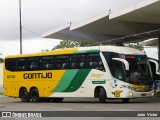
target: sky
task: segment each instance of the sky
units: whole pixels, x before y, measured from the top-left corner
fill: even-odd
[[[122,9],[126,8],[139,2],[144,1],[142,0],[21,0],[22,4],[22,25],[23,29],[22,33],[23,37],[23,53],[29,53],[40,52],[43,50],[50,50],[59,43],[59,40],[47,39],[42,38],[41,36],[45,33],[69,22],[76,23],[84,21],[99,14],[109,10],[110,8],[112,13],[116,12]],[[19,0],[0,0],[0,53],[2,53],[1,57],[3,57],[9,55],[18,54],[20,53],[19,42]],[[151,51],[155,52],[156,50],[156,49],[148,50],[151,52]],[[153,54],[151,54],[154,57]]]

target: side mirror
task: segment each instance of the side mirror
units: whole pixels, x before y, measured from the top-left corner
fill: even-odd
[[[129,64],[127,60],[119,58],[112,58],[112,60],[120,61],[121,62],[125,65],[125,69],[128,70],[129,70]]]
[[[155,60],[151,59],[147,59],[150,60],[148,61],[154,63],[156,67],[155,70],[156,68],[156,74],[160,75],[158,74],[160,74],[159,71],[159,63]]]

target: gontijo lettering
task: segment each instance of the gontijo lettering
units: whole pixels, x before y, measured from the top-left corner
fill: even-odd
[[[24,73],[23,78],[26,79],[41,79],[52,78],[52,73],[50,72],[46,73]]]

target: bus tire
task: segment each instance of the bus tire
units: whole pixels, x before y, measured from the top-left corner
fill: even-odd
[[[123,103],[128,103],[129,102],[129,98],[124,98],[122,99]]]
[[[30,96],[32,101],[35,102],[40,102],[41,100],[39,96],[39,93],[37,89],[35,88],[31,91]]]
[[[29,102],[30,100],[30,96],[26,88],[24,88],[20,90],[20,97],[22,102]]]
[[[105,103],[106,97],[106,93],[105,89],[101,87],[99,91],[99,102],[101,103]]]
[[[62,102],[64,98],[52,98],[52,101],[56,103],[61,103]]]

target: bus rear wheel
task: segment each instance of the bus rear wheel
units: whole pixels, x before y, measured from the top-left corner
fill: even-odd
[[[30,101],[30,97],[28,92],[26,88],[22,88],[24,89],[20,90],[20,97],[23,103],[24,102],[29,102]]]
[[[99,102],[101,103],[105,103],[106,97],[106,93],[105,89],[101,87],[99,91]]]
[[[38,90],[36,89],[32,89],[34,90],[31,90],[30,96],[32,101],[35,102],[40,102],[41,99],[40,99]]]

